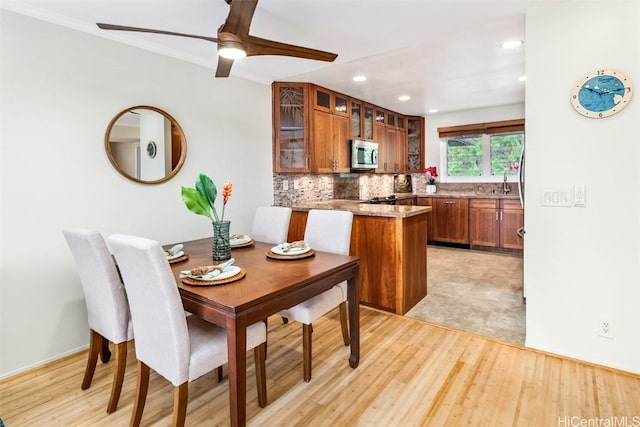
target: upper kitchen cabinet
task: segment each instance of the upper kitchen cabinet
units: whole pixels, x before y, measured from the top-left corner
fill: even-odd
[[[365,140],[373,141],[374,137],[374,108],[372,105],[364,104],[363,115],[363,136]]]
[[[303,83],[273,83],[272,88],[273,112],[273,166],[275,172],[309,172],[310,131],[310,109],[307,104],[310,96],[310,85]]]
[[[421,173],[425,163],[424,155],[425,139],[424,133],[425,125],[423,117],[414,117],[410,116],[406,118],[407,122],[407,126],[406,133],[407,137],[406,141],[407,153],[407,160],[406,173]]]
[[[349,143],[351,132],[351,111],[350,98],[318,86],[313,86],[314,100],[312,119],[312,155],[311,170],[320,173],[341,173],[350,171],[349,150]]]
[[[353,99],[350,101],[351,105],[351,128],[350,135],[352,139],[363,139],[363,103],[358,100]]]

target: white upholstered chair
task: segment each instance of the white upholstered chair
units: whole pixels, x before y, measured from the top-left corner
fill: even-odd
[[[173,426],[184,426],[188,397],[188,383],[228,362],[226,331],[194,315],[186,316],[172,270],[159,243],[145,238],[117,234],[109,237],[108,241],[117,261],[126,289],[136,337],[136,356],[138,360],[138,382],[130,426],[139,426],[142,417],[148,388],[150,368],[174,384],[174,399]],[[259,406],[266,407],[265,357],[264,346],[266,338],[266,329],[263,322],[258,322],[246,328],[247,349],[254,349]]]
[[[346,280],[324,292],[280,313],[283,318],[297,321],[303,324],[303,363],[304,379],[307,383],[311,380],[312,332],[313,332],[312,323],[333,309],[339,307],[341,326],[344,344],[349,346],[349,340],[346,303],[347,299],[347,285]],[[345,211],[321,210],[310,210],[308,214],[304,237],[304,241],[314,250],[349,255],[353,213]]]
[[[111,393],[107,408],[108,413],[114,412],[117,407],[123,383],[127,354],[127,342],[133,339],[133,331],[126,294],[113,258],[101,234],[97,231],[78,228],[69,228],[62,231],[74,258],[85,298],[90,332],[90,344],[87,363],[81,388],[84,390],[90,387],[95,370],[99,353],[103,362],[108,362],[111,356],[109,342],[113,343],[115,352],[115,366]]]
[[[257,241],[276,244],[279,244],[287,241],[287,237],[292,209],[288,207],[268,206],[262,206],[257,208],[253,220],[250,237]]]

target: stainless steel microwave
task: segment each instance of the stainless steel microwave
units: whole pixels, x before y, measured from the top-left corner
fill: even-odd
[[[351,140],[351,169],[376,169],[378,166],[378,143],[359,140]]]

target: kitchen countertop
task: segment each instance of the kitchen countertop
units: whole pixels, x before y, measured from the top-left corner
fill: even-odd
[[[432,207],[424,206],[395,205],[371,204],[364,200],[335,199],[331,200],[310,202],[303,202],[292,207],[292,211],[308,211],[312,209],[340,210],[349,211],[355,215],[368,216],[406,218],[427,213],[431,211]],[[414,196],[406,194],[404,198]]]
[[[471,198],[494,199],[508,199],[519,200],[518,194],[508,193],[510,194],[496,193],[483,193],[471,192],[439,191],[432,194],[423,194],[397,193],[396,195],[399,199],[402,198],[421,197],[422,198],[426,197],[443,198]]]

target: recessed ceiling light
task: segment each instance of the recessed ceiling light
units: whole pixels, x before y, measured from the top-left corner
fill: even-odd
[[[356,82],[362,82],[367,80],[367,77],[364,75],[357,75],[353,77],[353,80]]]
[[[522,40],[511,40],[506,42],[505,42],[500,46],[504,49],[512,49],[520,46],[524,43],[523,42]]]
[[[401,101],[407,101],[411,98],[410,97],[409,95],[402,95],[397,98]]]
[[[517,79],[522,82],[526,81],[526,77],[524,74],[523,76],[521,76]]]
[[[440,110],[436,109],[430,109],[429,108],[428,113],[434,114],[432,113],[436,113]]]

